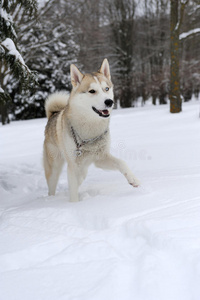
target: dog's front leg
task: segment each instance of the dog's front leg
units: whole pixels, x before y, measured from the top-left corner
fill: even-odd
[[[75,202],[79,201],[78,191],[79,185],[79,179],[76,165],[72,164],[69,164],[67,169],[68,179],[69,192],[70,196],[70,200],[71,202]]]
[[[98,167],[104,169],[114,170],[118,170],[125,176],[129,183],[131,185],[134,187],[138,187],[140,184],[138,180],[133,174],[132,172],[124,161],[115,157],[110,154],[106,154],[102,159],[96,161],[95,164]]]

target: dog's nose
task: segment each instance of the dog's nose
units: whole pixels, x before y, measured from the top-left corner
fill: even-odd
[[[110,99],[106,99],[105,102],[104,102],[107,107],[111,107],[113,105],[114,101]]]

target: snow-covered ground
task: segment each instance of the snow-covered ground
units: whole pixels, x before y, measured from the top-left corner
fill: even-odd
[[[111,122],[112,152],[126,161],[142,184],[142,188],[134,189],[128,185],[123,176],[115,172],[106,172],[91,166],[87,179],[80,188],[81,202],[72,204],[68,200],[68,189],[66,167],[62,172],[56,197],[47,197],[47,189],[42,166],[42,156],[43,134],[46,120],[42,119],[16,122],[0,127],[0,204],[1,208],[0,229],[0,299],[5,300],[150,300],[200,300],[200,134],[199,101],[194,101],[183,105],[183,113],[170,115],[167,106],[147,107],[114,111]]]

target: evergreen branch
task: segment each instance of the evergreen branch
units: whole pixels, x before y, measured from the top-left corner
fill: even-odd
[[[0,84],[0,105],[3,104],[3,105],[7,103],[7,102],[11,100],[10,95],[6,92],[5,92],[1,86]]]
[[[18,51],[15,46],[13,41],[8,38],[5,41],[0,44],[0,59],[1,59],[7,64],[8,64],[11,71],[14,75],[15,77],[19,78],[22,88],[25,89],[34,85],[37,83],[37,79],[36,72],[31,71],[25,63],[23,59]]]

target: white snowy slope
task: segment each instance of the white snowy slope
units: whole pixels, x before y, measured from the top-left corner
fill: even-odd
[[[173,115],[169,114],[167,106],[148,107],[114,111],[111,121],[112,152],[126,161],[142,184],[141,188],[135,189],[128,185],[122,175],[115,172],[106,172],[91,166],[87,179],[80,188],[81,202],[72,204],[68,200],[68,190],[66,168],[62,172],[56,197],[47,197],[47,189],[42,166],[42,155],[43,135],[46,119],[13,122],[9,125],[0,127],[0,204],[1,208],[0,229],[0,299],[5,300],[156,300],[200,300],[200,144],[200,134],[199,101],[184,104],[182,113]]]

